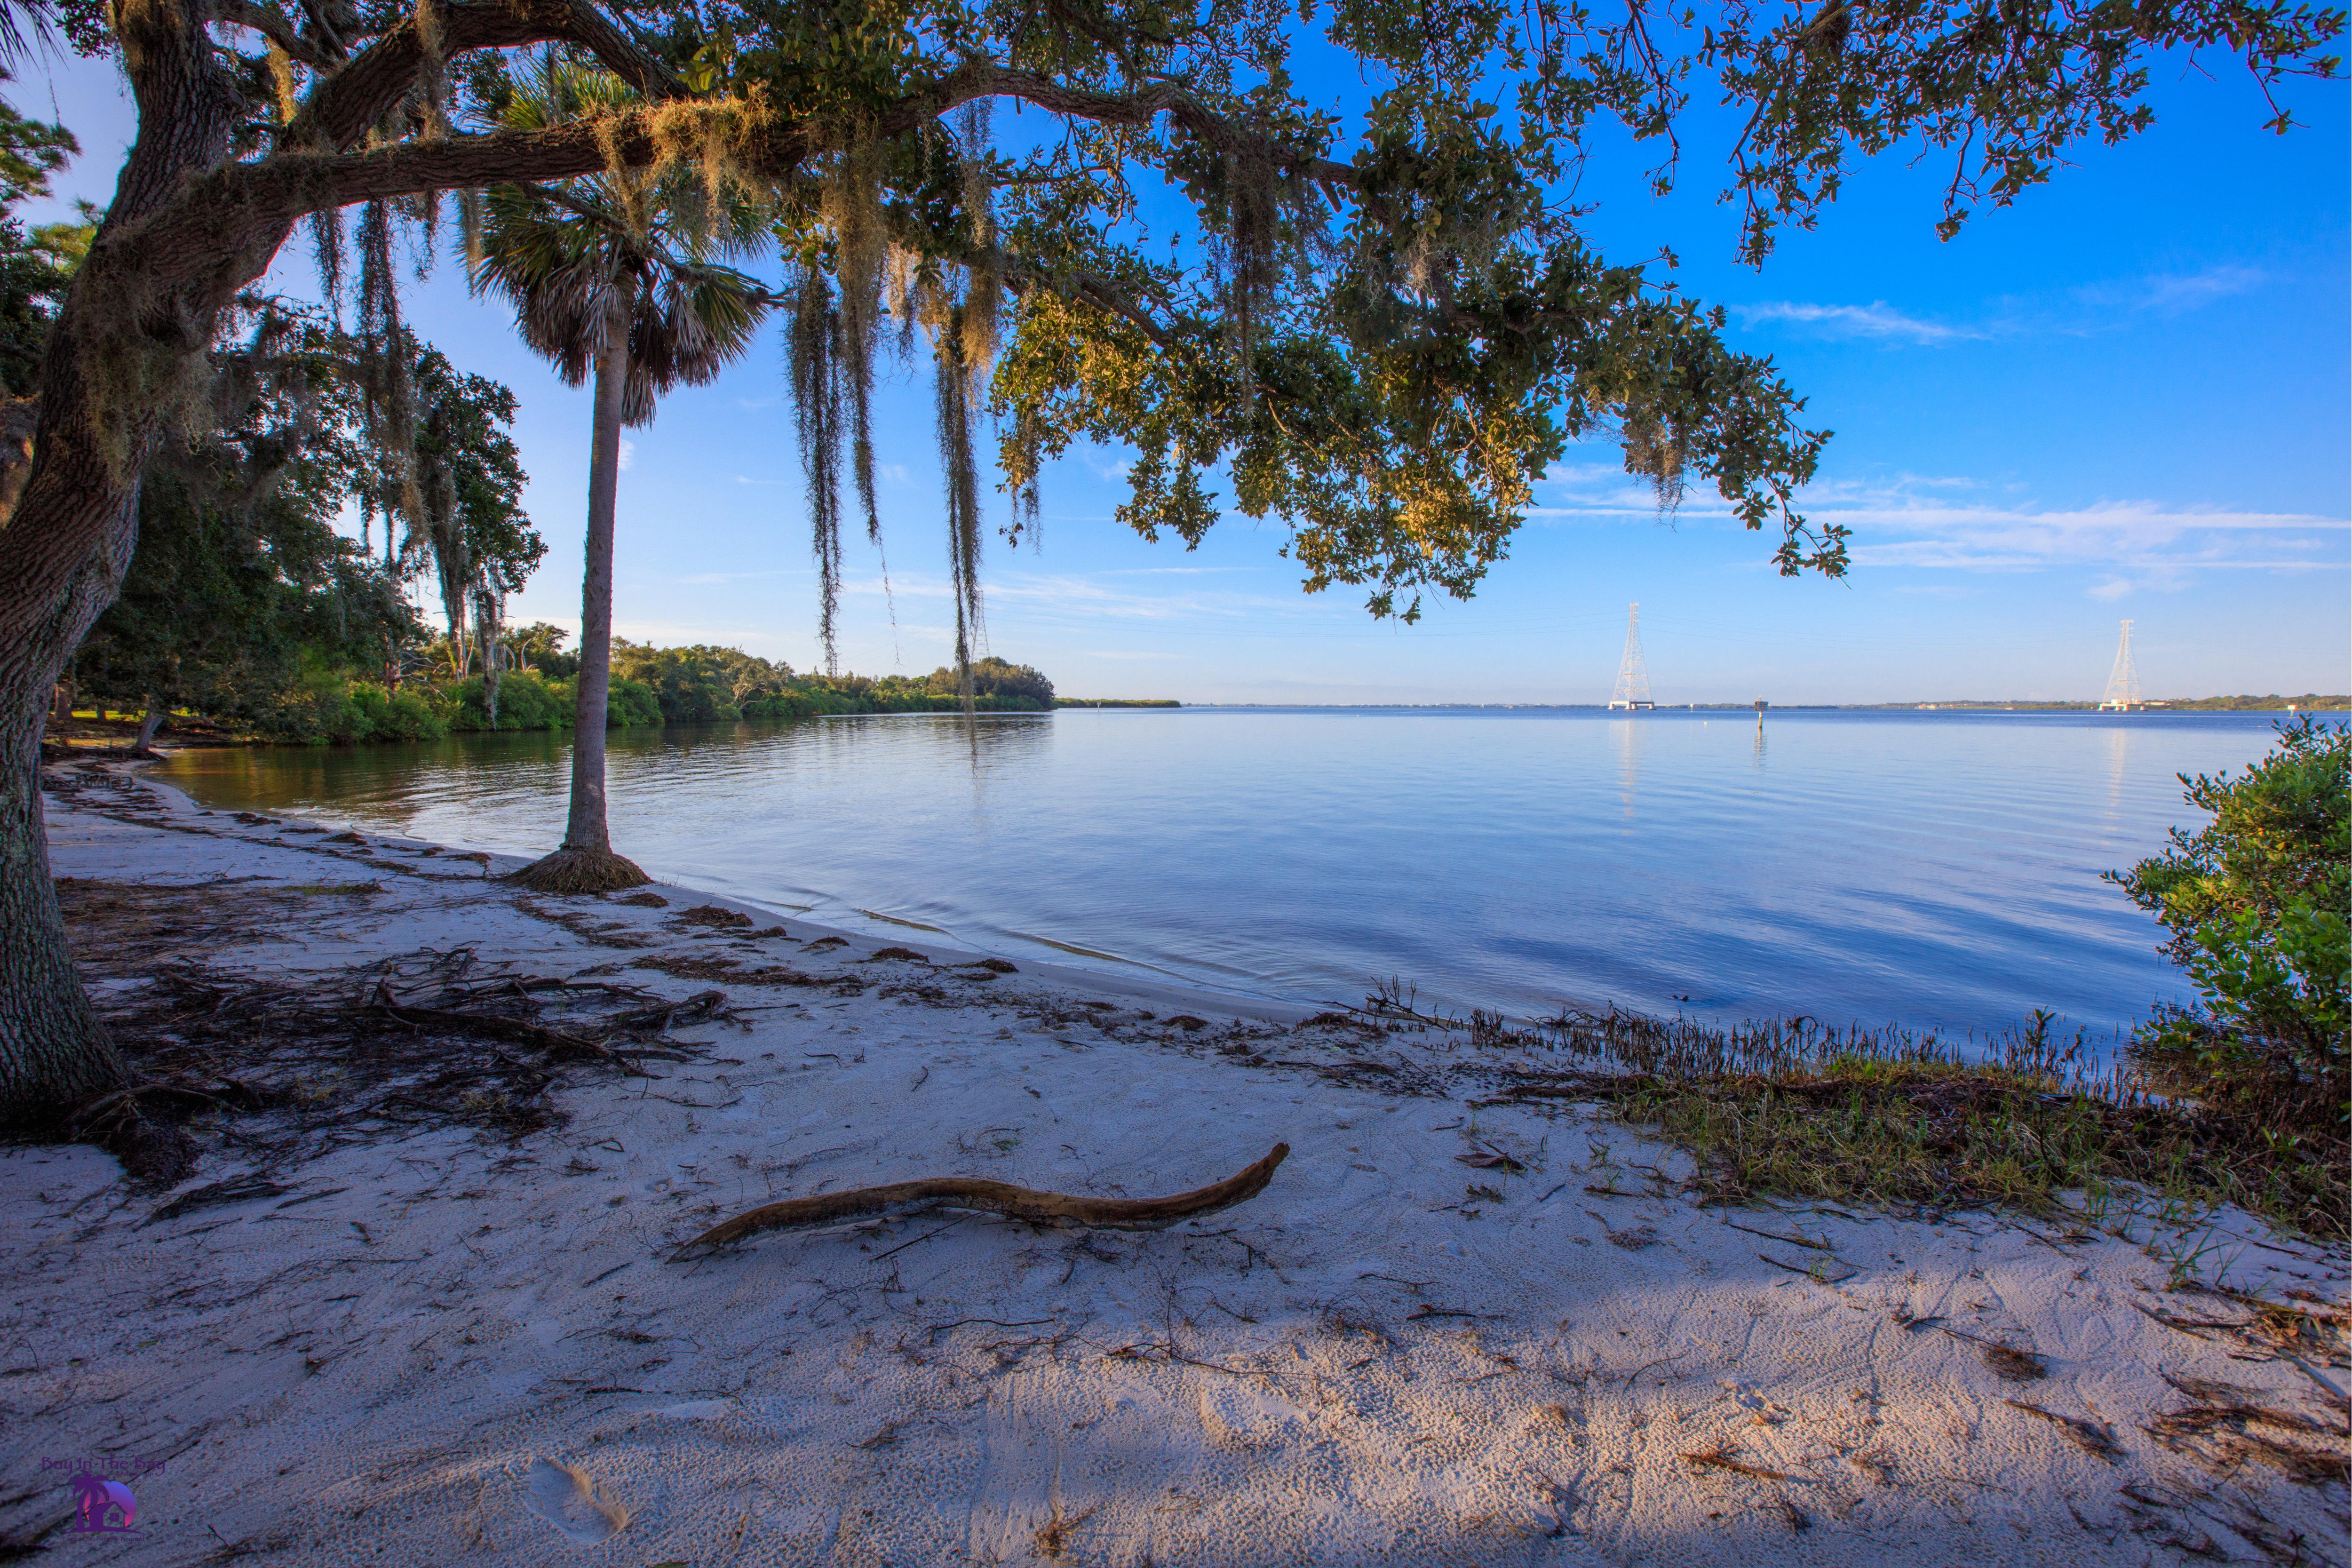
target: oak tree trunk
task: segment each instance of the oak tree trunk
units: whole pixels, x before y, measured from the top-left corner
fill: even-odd
[[[116,594],[136,543],[139,470],[154,442],[167,383],[203,356],[220,307],[235,286],[260,273],[284,236],[257,236],[222,259],[222,273],[243,271],[243,278],[207,277],[184,291],[139,289],[136,230],[191,177],[218,166],[227,155],[236,102],[210,57],[199,13],[172,0],[161,0],[131,21],[126,47],[141,124],[92,250],[51,329],[42,372],[37,442],[24,489],[0,533],[0,1124],[53,1124],[79,1102],[123,1080],[123,1068],[75,971],[48,860],[38,762],[48,707],[72,652]]]

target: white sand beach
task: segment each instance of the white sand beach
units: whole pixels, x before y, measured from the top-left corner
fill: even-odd
[[[2292,1455],[2343,1453],[2342,1367],[2276,1353],[2248,1296],[2344,1312],[2346,1264],[2233,1212],[2173,1226],[2149,1205],[2098,1226],[1975,1212],[1927,1222],[1832,1205],[1705,1206],[1683,1191],[1688,1159],[1583,1105],[1476,1105],[1517,1058],[1452,1036],[1027,964],[998,973],[911,931],[903,948],[674,886],[649,900],[523,899],[493,877],[515,862],[212,811],[133,776],[84,768],[50,802],[53,869],[89,896],[144,889],[137,917],[78,934],[97,986],[127,998],[162,967],[260,982],[420,993],[431,976],[601,978],[679,1000],[719,989],[733,1016],[680,1015],[639,1078],[591,1060],[560,1067],[553,1124],[523,1136],[421,1114],[294,1137],[298,1109],[197,1119],[198,1166],[170,1192],[140,1191],[91,1146],[0,1147],[0,1535],[56,1563],[908,1564],[1962,1563],[2343,1563],[2347,1492]],[[774,1235],[681,1262],[672,1248],[710,1223],[770,1200],[931,1175],[978,1175],[1063,1193],[1138,1198],[1203,1186],[1280,1143],[1291,1153],[1255,1199],[1158,1232],[1055,1229],[948,1212]],[[75,1468],[105,1467],[137,1493],[134,1532],[70,1530]],[[329,1110],[360,1080],[322,1064],[311,1102]]]

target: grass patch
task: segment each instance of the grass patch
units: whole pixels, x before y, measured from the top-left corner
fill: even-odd
[[[1594,1060],[1597,1069],[1520,1076],[1501,1086],[1496,1100],[1599,1100],[1624,1122],[1655,1131],[1694,1155],[1696,1186],[1709,1197],[1736,1203],[1765,1193],[1926,1210],[2000,1205],[2032,1213],[2058,1210],[2062,1193],[2087,1193],[2095,1204],[2119,1184],[2139,1185],[2177,1205],[2233,1204],[2292,1230],[2338,1245],[2352,1237],[2352,1208],[2340,1175],[2352,1151],[2330,1123],[2281,1129],[2241,1110],[2156,1094],[2134,1068],[2092,1065],[2082,1036],[2063,1046],[2049,1039],[2049,1016],[1992,1042],[1958,1041],[1902,1030],[1831,1029],[1803,1019],[1717,1028],[1689,1020],[1614,1016],[1569,1015],[1516,1029],[1487,1021],[1478,1043],[1535,1046]]]

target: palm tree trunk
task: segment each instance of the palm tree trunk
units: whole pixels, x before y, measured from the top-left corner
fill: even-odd
[[[562,848],[516,874],[516,880],[541,891],[590,892],[643,885],[651,880],[640,868],[611,849],[607,816],[606,749],[615,514],[631,309],[625,287],[616,289],[596,366],[579,674],[577,679],[569,822]]]

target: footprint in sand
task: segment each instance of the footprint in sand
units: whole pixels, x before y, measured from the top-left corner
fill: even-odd
[[[592,1544],[606,1540],[625,1527],[631,1517],[626,1509],[616,1501],[598,1495],[593,1478],[576,1467],[535,1456],[525,1478],[527,1508],[576,1544]]]

